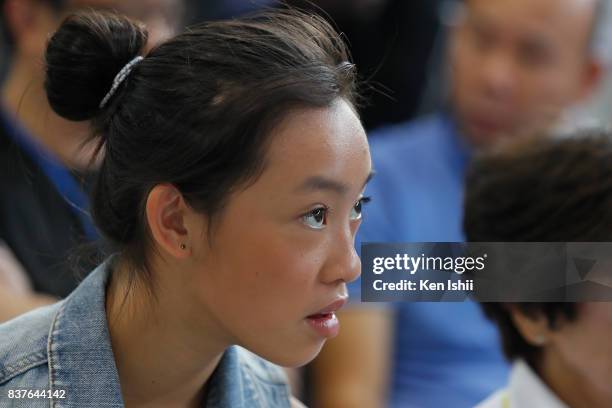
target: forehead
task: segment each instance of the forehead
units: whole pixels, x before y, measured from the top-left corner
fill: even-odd
[[[277,170],[277,176],[288,179],[297,178],[301,179],[306,174],[323,174],[331,177],[335,176],[342,179],[348,176],[360,178],[367,176],[360,173],[369,172],[369,153],[366,135],[357,116],[349,104],[343,100],[338,100],[331,106],[327,108],[316,108],[302,109],[291,112],[284,119],[272,132],[270,147],[267,153],[267,170]]]
[[[350,105],[343,100],[338,100],[329,107],[321,108],[309,108],[301,109],[290,112],[273,132],[274,141],[270,150],[270,155],[273,160],[277,156],[285,157],[297,154],[301,156],[311,154],[327,156],[336,156],[355,149],[365,137],[363,129],[356,115]]]
[[[597,0],[466,0],[468,16],[493,25],[498,29],[521,35],[546,36],[553,40],[563,42],[571,38],[577,38],[581,39],[588,36],[592,28],[596,9]]]

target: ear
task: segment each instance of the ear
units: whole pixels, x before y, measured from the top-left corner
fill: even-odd
[[[544,346],[549,341],[552,334],[552,331],[549,326],[548,321],[545,316],[541,313],[535,316],[526,315],[517,305],[508,305],[508,310],[515,326],[525,341],[533,346],[540,347]]]
[[[187,219],[193,210],[188,206],[179,190],[171,184],[158,184],[148,194],[146,205],[146,219],[154,241],[158,249],[176,259],[187,259],[191,254],[191,248],[193,237],[193,230],[190,235]]]
[[[604,70],[603,63],[596,58],[590,58],[587,62],[584,68],[583,79],[579,90],[578,97],[578,101],[583,101],[592,95],[593,93],[600,84],[602,79]]]

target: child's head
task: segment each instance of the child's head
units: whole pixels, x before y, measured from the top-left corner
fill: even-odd
[[[492,152],[476,158],[467,177],[464,226],[468,241],[481,242],[592,242],[612,240],[612,135],[605,132],[580,132],[567,138],[541,137],[504,144]],[[538,370],[552,361],[561,369],[577,373],[599,387],[609,387],[608,379],[612,371],[612,346],[609,340],[612,335],[612,305],[608,303],[541,303],[482,303],[485,312],[499,327],[505,353],[509,359],[522,358]]]

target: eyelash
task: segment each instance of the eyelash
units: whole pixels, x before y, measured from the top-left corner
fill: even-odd
[[[302,221],[310,228],[316,230],[323,229],[327,222],[327,218],[332,211],[329,207],[323,206],[316,208],[301,216]],[[371,201],[371,197],[362,197],[355,203],[351,210],[351,213],[357,206],[361,207],[361,210],[357,218],[351,218],[351,220],[360,220],[362,217],[363,205],[367,204]],[[316,222],[324,222],[321,226],[316,227],[308,224],[307,218],[312,216],[323,216],[322,220]]]

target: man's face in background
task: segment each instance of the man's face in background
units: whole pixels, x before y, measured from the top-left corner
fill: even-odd
[[[565,109],[587,96],[596,83],[599,76],[599,65],[592,56],[590,43],[592,38],[596,11],[596,0],[466,0],[452,34],[450,49],[451,81],[451,102],[461,129],[472,144],[476,146],[487,145],[503,136],[527,133],[540,130],[556,122]]]

